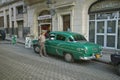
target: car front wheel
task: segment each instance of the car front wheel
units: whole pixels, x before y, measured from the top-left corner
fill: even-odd
[[[65,53],[64,56],[65,61],[70,62],[74,62],[73,56],[71,54],[67,53]]]
[[[34,52],[37,53],[39,53],[40,49],[39,46],[34,46],[33,49],[34,47]]]

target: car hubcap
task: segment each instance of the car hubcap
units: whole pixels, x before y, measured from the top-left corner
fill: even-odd
[[[72,62],[72,56],[69,54],[65,54],[65,60],[70,62],[71,60]]]
[[[39,52],[39,47],[37,47],[35,48],[36,52]]]

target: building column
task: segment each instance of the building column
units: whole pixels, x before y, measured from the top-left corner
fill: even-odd
[[[7,26],[7,19],[6,10],[3,11],[4,17],[4,27],[6,30]]]
[[[18,27],[16,17],[16,7],[17,6],[13,7],[13,12],[14,24],[14,34],[17,35],[18,33],[17,28],[18,30]]]
[[[10,6],[9,11],[9,28],[10,26],[9,33],[11,37],[12,34],[12,10]]]
[[[0,28],[4,28],[4,16],[3,11],[1,11],[0,16]]]

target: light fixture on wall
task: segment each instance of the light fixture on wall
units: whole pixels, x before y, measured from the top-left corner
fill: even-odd
[[[51,0],[47,0],[46,5],[47,3],[47,5],[50,10],[51,17],[52,16],[54,16],[56,12],[55,13],[55,9],[54,5],[55,1]]]

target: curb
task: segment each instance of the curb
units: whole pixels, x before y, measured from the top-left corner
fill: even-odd
[[[25,43],[26,42],[18,41],[16,42],[24,45]],[[4,39],[7,41],[12,41],[9,39]]]
[[[110,62],[108,62],[101,60],[94,59],[93,61],[100,62],[105,64],[112,65],[112,63]]]

